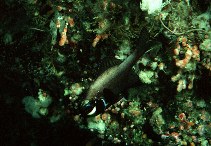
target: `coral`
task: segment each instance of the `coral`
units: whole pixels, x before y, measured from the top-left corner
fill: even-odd
[[[210,119],[210,114],[206,113],[204,109],[204,108],[208,106],[204,101],[198,101],[197,98],[193,97],[186,97],[185,99],[181,99],[177,101],[183,100],[179,103],[182,103],[175,116],[176,117],[176,121],[168,124],[169,126],[169,131],[174,131],[170,133],[169,132],[165,132],[162,136],[163,139],[170,141],[171,137],[175,139],[170,143],[175,144],[182,144],[180,145],[186,144],[197,145],[208,144],[208,139],[204,138],[205,134],[209,134],[208,135],[209,138],[210,136],[209,132],[210,128],[209,122],[206,121]],[[181,96],[181,93],[180,95],[177,96]]]
[[[108,38],[108,34],[100,34],[102,35],[97,35],[93,41],[92,46],[95,47],[96,47],[97,43],[101,40],[103,40],[107,38]]]
[[[153,77],[155,76],[153,71],[140,71],[139,76],[140,80],[145,83],[148,84],[152,84],[150,83],[154,82],[155,78]]]
[[[103,120],[100,119],[98,120],[97,121],[95,117],[91,117],[93,118],[89,118],[88,121],[88,127],[91,131],[96,130],[98,133],[103,134],[104,134],[104,133],[106,129],[105,122],[104,124]]]
[[[126,59],[126,58],[131,51],[131,45],[129,40],[124,40],[121,44],[119,48],[119,51],[118,49],[115,55],[115,58],[122,60]]]
[[[51,103],[52,102],[52,98],[45,92],[40,89],[38,93],[38,97],[37,98],[31,97],[33,96],[28,96],[24,97],[22,101],[25,106],[25,110],[32,115],[32,117],[36,118],[40,118],[42,116],[46,116],[48,113],[48,107]]]
[[[160,107],[156,109],[153,113],[152,117],[150,119],[150,123],[153,128],[154,132],[158,133],[159,134],[163,133],[162,127],[164,126],[165,122],[164,118],[163,120],[162,111],[162,107],[161,109]]]
[[[64,89],[64,96],[70,95],[71,96],[77,96],[81,94],[84,88],[83,85],[82,87],[80,83],[73,83],[69,89],[67,88]]]
[[[193,82],[195,78],[194,71],[195,73],[197,64],[200,60],[200,51],[199,51],[197,46],[195,44],[192,48],[187,42],[188,41],[186,37],[184,37],[182,36],[177,39],[176,47],[174,50],[174,57],[176,66],[177,66],[180,68],[175,76],[172,77],[172,81],[174,82],[178,81],[177,91],[179,92],[184,89],[186,89],[186,88],[188,84],[188,89],[192,89],[193,87]],[[184,58],[180,59],[181,53],[185,54],[184,55]],[[188,79],[188,83],[187,81]],[[184,75],[185,74],[187,75]]]
[[[149,13],[147,14],[151,14],[155,13],[160,12],[162,8],[163,2],[162,0],[153,0],[155,1],[151,0],[142,0],[142,2],[140,2],[140,6],[141,10],[146,11]]]
[[[211,50],[211,42],[210,38],[208,38],[204,40],[200,45],[200,49],[206,52],[210,52]]]
[[[36,118],[40,118],[40,113],[39,115],[40,107],[41,107],[38,101],[39,100],[35,100],[34,97],[28,96],[24,98],[23,101],[22,101],[25,106],[25,110],[32,115],[32,117]]]
[[[98,137],[97,141],[103,145],[192,145],[211,145],[210,122],[210,90],[211,52],[210,1],[191,0],[145,0],[139,1],[129,0],[98,0],[94,1],[72,0],[40,0],[16,1],[4,1],[2,10],[6,15],[1,20],[0,37],[2,38],[0,58],[1,86],[0,91],[4,95],[0,95],[5,102],[5,111],[11,107],[21,107],[15,102],[21,99],[26,112],[38,119],[37,125],[25,130],[27,132],[32,131],[25,139],[33,139],[29,145],[37,145],[41,143],[36,130],[43,129],[63,140],[68,137],[67,143],[59,143],[71,146],[68,134],[78,127],[81,134],[87,133],[93,137]],[[98,90],[92,99],[87,99],[87,91],[103,70],[125,60],[133,51],[140,49],[147,50],[135,64],[129,74],[124,75],[112,91],[108,93],[102,88],[100,96]],[[97,98],[115,101],[111,104],[101,103],[108,106],[104,109],[104,105],[97,105],[103,109],[98,115],[84,115],[81,108],[84,102],[96,105]],[[112,93],[121,85],[125,85],[123,91],[116,93]],[[108,87],[112,87],[117,77],[113,77]],[[12,137],[15,138],[19,134],[14,127]],[[47,140],[61,142],[51,136],[47,136]],[[35,129],[41,122],[44,128]],[[151,44],[151,48],[146,47],[145,42]],[[68,132],[57,132],[66,128]],[[22,14],[20,20],[18,14]],[[22,114],[25,118],[28,114]],[[53,126],[54,130],[49,130]]]
[[[143,113],[144,114],[142,110],[140,110],[140,103],[138,102],[128,101],[124,99],[121,99],[121,100],[107,109],[106,112],[101,114],[94,117],[91,117],[87,119],[89,129],[93,130],[97,130],[99,133],[98,137],[103,137],[114,143],[121,143],[123,142],[129,144],[137,144],[145,139],[146,139],[146,137],[142,139],[141,137],[145,134],[141,132],[142,126],[145,120],[143,117]],[[130,138],[129,138],[132,134],[133,136],[134,137]],[[135,126],[139,124],[139,127]],[[125,132],[122,135],[121,132]],[[126,123],[122,121],[127,121]]]
[[[211,18],[210,15],[210,10],[211,12],[210,7],[207,11],[207,12],[201,14],[192,20],[192,22],[193,26],[197,28],[204,29],[205,31],[209,31],[210,30],[210,26],[209,22]]]
[[[207,36],[206,34],[203,41],[200,45],[201,46],[199,46],[202,52],[202,64],[206,69],[211,70],[211,65],[210,60],[211,62],[210,58],[211,52],[211,31],[209,31]]]

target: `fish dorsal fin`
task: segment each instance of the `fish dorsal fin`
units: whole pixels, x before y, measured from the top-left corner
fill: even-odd
[[[98,67],[98,73],[101,74],[105,71],[110,68],[121,64],[122,62],[122,61],[115,58],[109,57],[107,57],[103,59],[99,62]]]

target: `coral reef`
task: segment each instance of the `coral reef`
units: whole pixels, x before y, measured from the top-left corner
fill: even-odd
[[[211,82],[211,3],[207,0],[154,0],[141,0],[137,1],[131,0],[93,0],[50,0],[44,1],[38,0],[3,1],[5,16],[1,17],[0,32],[1,41],[0,68],[2,85],[0,85],[1,96],[6,106],[15,105],[17,100],[22,101],[22,106],[27,118],[32,117],[44,121],[55,128],[54,132],[63,127],[62,122],[66,121],[80,129],[80,133],[87,132],[91,135],[85,142],[100,145],[189,145],[193,146],[198,145],[206,146],[211,145],[211,94],[210,90]],[[127,75],[123,77],[124,83],[134,82],[118,94],[103,91],[103,96],[87,99],[87,92],[97,77],[108,68],[119,65],[135,50],[148,50],[138,60]],[[102,108],[101,113],[90,116],[82,114],[83,103],[87,100],[97,106]],[[102,99],[103,105],[98,105],[97,98]],[[10,89],[14,88],[14,92],[10,92],[4,85],[5,83]],[[39,142],[31,142],[30,145],[39,145]],[[17,14],[22,14],[22,19],[16,18]],[[115,101],[108,104],[104,99]],[[150,47],[149,47],[143,43],[150,43]],[[35,137],[33,131],[30,137]],[[115,76],[111,81],[115,82]]]

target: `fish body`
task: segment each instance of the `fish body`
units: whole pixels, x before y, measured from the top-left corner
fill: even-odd
[[[121,92],[127,88],[129,86],[131,86],[131,82],[133,85],[133,78],[130,76],[132,75],[131,73],[132,67],[143,54],[140,52],[136,50],[128,57],[128,58],[119,65],[115,65],[115,66],[109,68],[102,73],[94,82],[90,87],[87,93],[87,95],[86,99],[91,100],[95,98],[95,97],[102,96],[103,91],[106,87],[106,89],[110,89],[114,94],[117,94]]]
[[[102,73],[92,84],[89,89],[87,93],[86,100],[83,106],[83,111],[82,111],[84,115],[96,115],[102,113],[106,108],[112,104],[113,104],[118,101],[118,97],[119,93],[123,92],[126,90],[139,80],[137,75],[134,73],[132,73],[132,68],[139,58],[144,54],[145,50],[145,49],[140,50],[136,49],[133,53],[128,56],[122,63],[109,68]]]
[[[139,48],[134,50],[123,62],[118,65],[113,66],[104,71],[91,85],[87,93],[86,99],[83,105],[83,109],[85,114],[88,115],[98,114],[103,112],[106,108],[117,101],[119,93],[123,92],[136,83],[139,79],[137,75],[131,71],[133,66],[144,53],[153,45],[154,45],[149,39],[148,35],[144,35],[146,34],[146,30],[142,30],[142,36],[146,36],[141,38],[140,38],[137,43],[136,43]]]

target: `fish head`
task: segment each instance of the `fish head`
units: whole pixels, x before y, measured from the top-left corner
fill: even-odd
[[[108,104],[106,102],[103,96],[90,100],[85,100],[83,104],[82,105],[81,110],[81,114],[84,116],[92,116],[100,114],[104,112]]]
[[[110,89],[104,88],[103,92],[102,94],[98,94],[95,98],[93,98],[90,100],[85,100],[82,105],[82,109],[81,114],[85,116],[92,116],[97,115],[102,113],[111,105],[115,103],[121,99],[119,98],[118,97],[118,96],[113,93]]]

